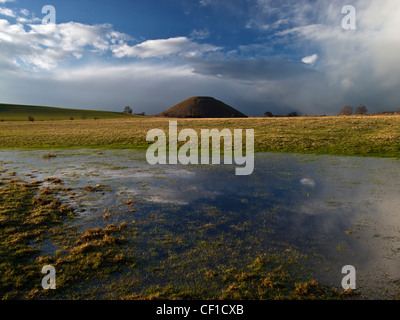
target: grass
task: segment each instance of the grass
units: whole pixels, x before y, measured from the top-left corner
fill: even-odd
[[[18,105],[0,104],[0,121],[32,121],[30,122],[39,121],[66,120],[95,119],[120,119],[134,117],[136,116],[128,115],[123,113],[102,111],[72,109],[60,108],[36,106]]]
[[[235,240],[221,234],[211,241],[204,241],[201,235],[202,225],[194,234],[188,233],[190,244],[168,231],[170,225],[152,221],[154,233],[139,233],[140,221],[133,226],[124,222],[86,229],[70,226],[77,218],[71,208],[57,199],[58,195],[72,190],[58,185],[42,187],[40,181],[28,183],[4,177],[0,183],[0,299],[138,299],[253,299],[346,299],[359,296],[357,292],[345,291],[322,285],[310,278],[302,263],[309,258],[288,245],[283,249],[269,247],[253,259],[234,249],[238,245]],[[56,290],[42,290],[40,281],[44,275],[40,272],[45,265],[53,265],[56,270]],[[144,266],[143,252],[138,246],[140,242],[147,242],[149,251],[154,250],[154,259]],[[162,248],[168,251],[168,255],[162,258],[156,254]],[[52,252],[44,250],[50,241],[56,249]],[[174,248],[184,249],[179,255],[174,254]],[[147,281],[152,276],[157,282],[152,284]],[[236,264],[239,257],[244,263]],[[231,248],[230,253],[226,252],[226,247]],[[144,267],[144,273],[137,270]]]
[[[201,129],[206,128],[255,129],[255,152],[262,152],[303,153],[340,155],[387,157],[400,157],[400,116],[355,116],[333,117],[263,118],[231,119],[178,119],[178,131],[187,128],[194,128],[199,134]],[[169,119],[163,118],[140,118],[109,119],[95,120],[91,119],[71,121],[66,120],[33,122],[27,121],[8,121],[0,122],[0,149],[15,148],[145,148],[151,143],[146,141],[146,135],[149,130],[156,128],[162,129],[168,134]]]
[[[0,182],[0,297],[4,299],[35,299],[52,298],[53,291],[44,291],[41,287],[41,268],[46,265],[53,265],[57,271],[57,297],[74,296],[77,286],[90,281],[105,281],[110,274],[120,271],[122,267],[136,265],[133,256],[126,247],[126,241],[123,235],[119,235],[127,226],[122,222],[120,226],[110,225],[104,228],[89,229],[83,232],[79,232],[74,228],[66,226],[65,221],[74,219],[73,209],[57,200],[56,196],[59,191],[67,191],[60,188],[39,187],[41,182],[26,183],[13,180],[7,181]],[[46,254],[41,251],[41,247],[48,245],[48,241],[58,249],[54,254]]]
[[[57,193],[78,191],[65,188],[60,179],[50,177],[44,180],[51,183],[52,187],[41,187],[41,181],[24,182],[16,179],[17,172],[0,171],[0,298],[7,299],[58,299],[62,298],[155,299],[339,299],[354,298],[354,292],[342,292],[315,282],[302,265],[308,257],[291,246],[271,248],[261,253],[254,249],[258,256],[245,256],[241,250],[241,238],[229,238],[230,233],[214,233],[220,224],[231,224],[228,215],[215,221],[204,214],[193,213],[184,229],[181,233],[170,220],[163,222],[166,217],[153,212],[147,219],[137,213],[131,223],[111,224],[101,227],[81,229],[68,226],[76,217],[72,209],[57,199]],[[352,116],[346,117],[255,118],[243,119],[178,119],[178,129],[192,128],[199,132],[203,128],[255,129],[255,150],[259,152],[283,152],[391,157],[400,157],[400,116]],[[148,130],[159,127],[168,133],[168,119],[136,117],[121,119],[89,119],[49,121],[0,121],[0,148],[144,148],[149,145],[145,140]],[[57,291],[42,291],[40,269],[45,265],[54,265],[57,271]],[[138,243],[147,244],[146,256],[155,255],[148,266]],[[103,192],[101,186],[86,186],[85,192]],[[50,242],[59,249],[52,254],[43,249]],[[110,220],[113,214],[106,210],[100,213],[104,220]],[[235,230],[246,233],[246,225],[235,225]],[[148,277],[158,280],[158,284],[148,284]],[[133,203],[129,200],[124,203],[130,211]],[[50,159],[56,154],[48,153],[43,156]],[[246,247],[246,251],[253,252],[253,248]],[[206,235],[213,234],[212,241]],[[343,250],[339,244],[337,251]]]

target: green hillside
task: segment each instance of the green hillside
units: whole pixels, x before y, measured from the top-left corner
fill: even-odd
[[[133,118],[134,116],[116,112],[100,111],[87,110],[71,109],[50,107],[32,106],[22,105],[0,104],[0,121],[28,121],[30,117],[33,121],[54,120],[65,120],[98,119]]]

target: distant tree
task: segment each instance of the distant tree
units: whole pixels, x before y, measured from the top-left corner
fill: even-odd
[[[287,117],[297,117],[298,116],[297,112],[292,112],[288,114],[287,113]]]
[[[131,114],[132,114],[133,111],[130,106],[126,106],[124,110],[124,113]]]
[[[340,112],[340,115],[352,115],[353,113],[353,107],[351,106],[346,105],[348,106],[344,106]]]
[[[265,112],[264,115],[266,117],[273,117],[273,114],[270,112]]]
[[[365,105],[361,105],[357,107],[356,108],[355,114],[356,113],[358,115],[363,115],[367,114],[367,109]]]
[[[29,117],[28,115],[28,120],[33,122],[34,121],[34,117],[30,115]]]

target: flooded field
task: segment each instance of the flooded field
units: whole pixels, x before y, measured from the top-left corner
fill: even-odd
[[[33,150],[28,151],[0,151],[0,177],[3,184],[14,183],[40,185],[41,190],[50,190],[60,202],[73,209],[73,217],[64,219],[60,228],[48,235],[29,237],[29,246],[35,250],[26,261],[14,260],[8,266],[12,268],[33,262],[40,267],[41,259],[48,264],[61,265],[57,277],[70,272],[65,266],[70,256],[67,252],[78,252],[60,235],[71,231],[81,253],[93,243],[88,240],[96,239],[93,230],[108,239],[108,230],[117,230],[123,233],[124,246],[111,246],[109,251],[95,254],[102,257],[112,252],[114,258],[107,263],[94,263],[83,272],[78,271],[67,281],[69,290],[63,290],[61,279],[56,290],[41,296],[40,282],[30,287],[26,282],[13,297],[120,299],[153,298],[247,298],[253,299],[284,298],[302,298],[309,291],[317,298],[338,298],[342,290],[342,266],[353,265],[357,272],[357,299],[375,298],[392,299],[400,296],[400,160],[386,159],[280,154],[256,154],[254,174],[247,176],[235,176],[235,166],[217,165],[181,166],[148,166],[143,151],[125,150],[64,150],[50,151]],[[122,262],[122,256],[129,257],[119,268],[112,268],[110,261]],[[329,289],[319,294],[316,283]],[[96,272],[103,267],[109,269],[98,277]],[[3,291],[3,296],[12,288],[8,279],[8,289]],[[38,272],[38,279],[44,276]]]

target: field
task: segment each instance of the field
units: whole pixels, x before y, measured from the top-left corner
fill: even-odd
[[[287,229],[294,221],[281,218],[289,216],[285,208],[297,205],[298,196],[308,203],[320,197],[310,189],[299,186],[297,173],[317,167],[335,168],[335,161],[313,163],[308,156],[292,156],[296,164],[292,167],[287,155],[270,155],[259,163],[257,176],[250,180],[237,179],[230,168],[213,166],[185,168],[151,167],[142,162],[141,151],[131,150],[58,150],[56,158],[42,159],[42,150],[0,152],[0,269],[0,298],[5,299],[283,299],[336,299],[361,298],[360,293],[338,289],[339,282],[321,281],[314,273],[319,270],[337,270],[321,257],[324,251],[315,245],[317,240],[331,248],[336,259],[347,261],[354,248],[352,244],[357,238],[346,234],[337,224],[327,239],[311,226],[312,241],[306,238],[288,237]],[[46,265],[54,266],[57,271],[57,290],[43,290],[41,269]],[[329,187],[339,182],[337,171],[326,176],[325,171],[317,179],[326,179]],[[331,204],[319,217],[330,221]],[[388,183],[397,178],[390,169],[379,173],[389,175]],[[360,171],[353,162],[344,177],[348,178],[353,170]],[[347,225],[357,237],[363,237],[362,231]],[[283,185],[286,191],[284,197],[279,197],[276,192]]]
[[[255,152],[301,153],[363,156],[386,157],[400,157],[400,116],[349,116],[347,117],[312,117],[276,118],[218,119],[178,119],[178,130],[186,128],[193,128],[199,133],[202,128],[255,129]],[[161,128],[168,134],[168,121],[172,119],[162,118],[140,117],[124,119],[99,119],[47,121],[8,121],[0,122],[0,148],[123,148],[144,148],[150,144],[146,140],[146,133],[153,128]]]
[[[35,121],[28,121],[26,115],[18,117],[7,111],[12,121],[0,121],[0,228],[0,299],[332,299],[367,299],[370,293],[365,291],[340,290],[339,282],[323,281],[314,275],[314,270],[341,270],[334,263],[342,266],[359,251],[357,245],[373,241],[377,252],[392,248],[398,241],[398,216],[389,221],[391,207],[374,205],[395,201],[398,190],[399,173],[396,159],[342,158],[318,156],[277,154],[288,153],[400,158],[400,116],[365,116],[219,119],[178,119],[178,129],[191,128],[200,133],[200,129],[255,129],[255,151],[273,153],[258,156],[257,174],[250,179],[240,180],[227,167],[210,166],[187,169],[150,167],[143,159],[143,152],[129,149],[145,149],[151,142],[145,141],[148,130],[159,128],[168,133],[170,118],[138,117],[120,114],[85,111],[84,116],[54,109],[51,114],[40,108],[33,108]],[[57,291],[42,291],[40,270],[45,265],[55,266],[57,270]],[[332,230],[322,234],[306,220],[299,228],[297,217],[303,217],[300,209],[309,207],[315,212],[316,226],[333,225]],[[400,297],[397,274],[387,280],[385,275],[376,279],[392,281],[391,297]],[[345,225],[332,223],[343,215],[350,220]],[[397,263],[397,251],[384,251]],[[384,271],[386,267],[378,257],[374,262]],[[308,230],[305,237],[297,237],[298,230]],[[328,262],[323,255],[329,251],[333,258]],[[371,270],[360,270],[360,279]],[[375,230],[372,237],[368,232],[371,225]],[[372,221],[368,226],[357,221]],[[295,232],[287,230],[293,223]]]
[[[133,117],[122,113],[114,112],[100,111],[88,110],[70,109],[49,107],[35,106],[20,105],[0,104],[0,121],[26,121],[30,117],[35,121],[67,120],[82,119],[91,119],[98,118],[96,119],[124,118]]]

